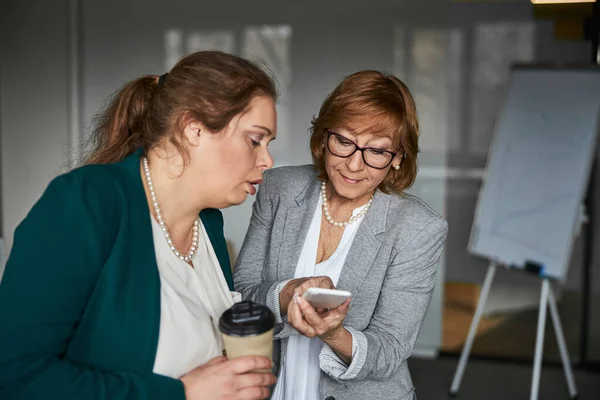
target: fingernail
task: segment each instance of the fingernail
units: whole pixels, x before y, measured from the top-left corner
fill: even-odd
[[[296,292],[293,296],[293,299],[296,304],[299,304],[300,302],[299,297],[297,293]]]

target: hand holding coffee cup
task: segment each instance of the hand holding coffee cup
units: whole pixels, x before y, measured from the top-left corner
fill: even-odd
[[[241,357],[230,361],[224,357],[220,356],[197,368],[184,375],[181,379],[184,386],[186,400],[224,399],[237,400],[244,400],[267,399],[270,394],[270,387],[275,384],[276,379],[272,374],[261,372],[251,372],[260,369],[269,369],[272,365],[272,361],[264,357],[256,356]]]
[[[233,360],[245,356],[261,356],[272,360],[273,346],[273,334],[275,323],[275,317],[269,308],[260,304],[248,301],[244,301],[235,304],[230,308],[224,312],[219,321],[219,328],[222,334],[226,355],[229,360]],[[264,371],[269,371],[269,369],[258,369]]]

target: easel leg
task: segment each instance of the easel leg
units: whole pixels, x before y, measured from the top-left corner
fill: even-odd
[[[555,299],[552,290],[549,290],[548,297],[548,303],[557,341],[567,382],[570,397],[574,400],[577,396],[577,391],[569,358],[563,331]]]
[[[549,289],[549,283],[547,279],[544,279],[542,285],[538,318],[537,332],[534,365],[530,400],[538,400],[539,384],[541,372],[541,365],[543,349],[545,328],[547,309]]]
[[[485,305],[496,270],[496,264],[490,264],[484,282],[473,319],[471,323],[466,342],[462,350],[458,366],[453,379],[450,390],[450,395],[456,395],[458,391],[471,349],[477,330]]]

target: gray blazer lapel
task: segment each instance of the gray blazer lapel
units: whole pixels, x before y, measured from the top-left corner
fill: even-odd
[[[294,203],[287,210],[284,228],[282,235],[282,247],[278,263],[278,280],[284,280],[289,279],[294,277],[296,267],[318,202],[320,190],[320,182],[316,179],[312,179],[303,191],[299,194]]]
[[[337,285],[338,289],[350,291],[354,296],[358,293],[363,282],[372,266],[383,240],[383,235],[385,231],[387,214],[389,207],[389,195],[377,191],[375,195],[371,206],[360,226],[355,237],[348,254]]]

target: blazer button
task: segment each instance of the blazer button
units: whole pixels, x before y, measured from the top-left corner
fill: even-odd
[[[335,400],[335,397],[331,396],[329,396],[324,399],[326,400]]]

